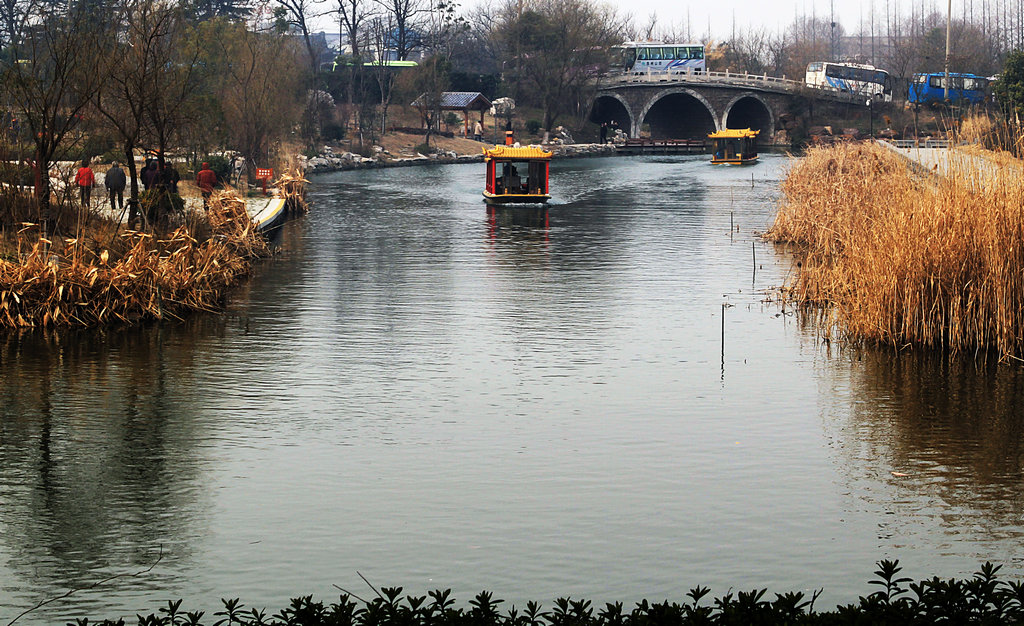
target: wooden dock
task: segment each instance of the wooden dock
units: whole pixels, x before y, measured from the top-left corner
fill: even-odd
[[[624,144],[616,146],[617,152],[621,154],[698,154],[707,152],[704,139],[665,139],[631,138],[625,140]]]

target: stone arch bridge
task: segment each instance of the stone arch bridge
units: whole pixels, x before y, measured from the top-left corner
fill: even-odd
[[[792,112],[800,96],[865,106],[866,97],[840,92],[809,89],[799,82],[765,76],[708,72],[701,74],[641,74],[605,79],[599,84],[590,112],[589,120],[598,124],[613,121],[631,137],[640,137],[642,130],[653,139],[704,139],[708,133],[727,128],[750,128],[760,130],[759,141],[765,144],[777,143],[776,133],[781,130],[780,116]]]

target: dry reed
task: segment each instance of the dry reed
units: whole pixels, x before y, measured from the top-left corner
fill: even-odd
[[[267,244],[256,232],[242,200],[232,194],[221,194],[212,198],[207,216],[211,235],[203,241],[197,241],[188,227],[181,226],[163,238],[135,231],[122,234],[118,253],[96,247],[95,243],[77,239],[50,240],[37,234],[30,242],[31,226],[24,228],[18,240],[17,261],[0,259],[0,326],[16,327],[83,326],[181,317],[189,311],[213,311],[222,303],[226,288],[249,271],[253,259],[268,254]]]
[[[299,169],[285,171],[274,185],[280,190],[281,196],[285,198],[288,208],[295,213],[304,213],[308,212],[308,205],[305,199],[305,185],[310,182],[304,178],[304,173]]]
[[[827,334],[901,347],[910,344],[946,349],[951,352],[994,350],[1002,357],[1020,359],[1024,350],[1024,193],[1021,161],[991,161],[971,153],[953,150],[939,175],[916,174],[902,157],[876,144],[848,144],[814,149],[794,165],[782,185],[783,196],[774,225],[765,236],[772,240],[798,244],[803,266],[783,290],[788,301],[818,306]]]

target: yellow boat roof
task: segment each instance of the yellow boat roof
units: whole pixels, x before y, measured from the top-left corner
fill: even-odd
[[[750,138],[755,137],[759,134],[760,130],[752,130],[748,128],[744,129],[725,129],[717,131],[708,135],[708,137],[713,139],[724,138]]]
[[[535,146],[521,147],[516,147],[501,145],[497,145],[492,148],[484,148],[483,152],[486,158],[490,159],[495,158],[516,160],[527,159],[551,159],[552,153]]]

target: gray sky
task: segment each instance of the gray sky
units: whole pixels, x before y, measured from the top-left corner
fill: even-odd
[[[734,24],[740,30],[752,27],[763,27],[770,31],[779,31],[792,23],[797,13],[808,16],[813,14],[826,20],[833,14],[849,34],[856,31],[862,18],[867,22],[873,5],[868,0],[862,3],[845,0],[799,0],[795,2],[783,0],[716,0],[712,2],[680,2],[676,0],[612,0],[611,4],[633,14],[638,24],[646,24],[651,13],[657,13],[659,25],[685,25],[689,18],[691,38],[698,39],[710,30],[715,39],[720,40],[728,38]],[[879,11],[884,11],[884,0],[877,0],[874,6]]]

